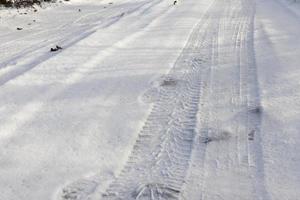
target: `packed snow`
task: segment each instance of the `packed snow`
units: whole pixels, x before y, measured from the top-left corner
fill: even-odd
[[[175,2],[171,0],[72,0],[19,9],[0,7],[0,200],[168,200],[175,199],[192,200],[299,200],[300,196],[300,56],[300,2],[291,0],[179,0]]]

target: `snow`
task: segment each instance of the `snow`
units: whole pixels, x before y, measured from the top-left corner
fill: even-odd
[[[289,13],[297,15],[296,17],[299,18],[300,16],[300,2],[297,0],[278,0],[277,2],[282,4],[281,6],[284,8],[289,9],[288,13],[289,11]]]
[[[36,12],[32,9],[0,9],[0,200],[55,200],[144,199],[167,199],[171,197],[176,199],[239,200],[297,200],[300,195],[300,156],[299,118],[300,114],[300,73],[298,69],[300,61],[300,12],[299,3],[281,0],[216,0],[212,1],[198,0],[179,1],[175,7],[172,0],[72,0],[64,3],[44,4]],[[62,46],[62,50],[50,52],[56,45]]]
[[[283,7],[282,4],[268,0],[268,1],[258,3],[258,17],[257,24],[258,28],[257,39],[257,51],[258,65],[261,66],[259,71],[261,86],[261,91],[265,113],[262,126],[262,131],[266,133],[263,137],[265,163],[266,183],[274,200],[281,199],[297,199],[299,196],[299,189],[300,174],[298,169],[300,165],[299,158],[299,130],[300,98],[300,91],[298,86],[299,82],[299,56],[300,50],[299,46],[300,42],[299,36],[300,32],[300,19]],[[271,7],[272,10],[266,9]]]

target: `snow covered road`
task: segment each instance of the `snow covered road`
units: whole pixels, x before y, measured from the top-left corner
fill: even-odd
[[[50,6],[37,12],[20,10],[28,13],[22,16],[15,11],[1,10],[0,41],[0,200],[91,200],[143,199],[234,200],[298,200],[300,183],[300,141],[299,130],[300,108],[299,66],[300,40],[300,15],[287,8],[286,4],[275,0],[256,1],[252,0],[191,0],[179,1],[175,7],[172,1],[162,0],[88,1],[75,0],[62,5]],[[63,47],[62,51],[52,52],[48,51],[56,45]]]

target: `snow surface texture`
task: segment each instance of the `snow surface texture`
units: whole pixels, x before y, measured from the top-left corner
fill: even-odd
[[[300,56],[300,11],[298,3],[282,0],[188,0],[180,1],[174,6],[171,0],[74,0],[69,2],[53,4],[39,9],[0,10],[0,199],[7,200],[132,200],[164,200],[168,199],[197,200],[299,200],[300,192],[300,139],[299,135],[300,103],[299,70]]]

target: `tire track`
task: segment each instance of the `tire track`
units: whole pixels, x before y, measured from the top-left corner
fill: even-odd
[[[208,41],[204,40],[206,35],[210,35],[207,31],[201,32],[201,30],[206,30],[209,24],[207,19],[203,19],[194,29],[187,44],[175,65],[168,75],[168,79],[164,80],[161,85],[164,90],[160,93],[159,100],[153,105],[153,109],[140,133],[135,145],[126,165],[117,179],[110,185],[105,194],[103,194],[103,199],[178,199],[181,194],[181,190],[188,168],[195,136],[195,129],[197,122],[197,116],[202,87],[204,87],[203,77],[206,80],[205,74],[209,73],[209,67],[210,57],[203,58],[200,52],[200,48],[211,45]]]
[[[248,82],[247,89],[248,93],[247,100],[247,121],[248,137],[249,159],[249,164],[253,178],[253,182],[255,194],[255,199],[260,200],[272,200],[269,194],[265,184],[264,171],[264,163],[262,141],[261,135],[262,113],[263,111],[261,103],[260,92],[259,87],[257,70],[256,63],[254,45],[254,34],[255,12],[255,3],[253,2],[251,6],[247,6],[250,12],[249,23],[248,31],[246,37],[248,42],[244,45],[248,55],[245,59],[245,61],[248,65],[247,75],[248,73],[247,84]]]
[[[246,164],[249,168],[249,173],[252,179],[253,191],[253,199],[262,200],[271,200],[270,196],[266,188],[264,177],[263,150],[261,144],[261,132],[260,130],[263,110],[260,102],[259,86],[257,74],[254,46],[254,32],[255,10],[255,1],[243,0],[242,2],[241,15],[245,15],[243,18],[241,33],[238,40],[240,42],[238,50],[239,70],[240,100],[240,104],[244,113],[240,118],[239,123],[245,125],[241,132],[239,132],[239,144],[241,148],[239,150],[239,158],[241,164]]]
[[[214,16],[214,24],[220,23],[218,36],[219,44],[215,42],[211,49],[217,51],[213,55],[211,78],[208,82],[206,96],[201,96],[202,100],[206,99],[199,109],[199,141],[195,141],[191,164],[183,198],[191,200],[195,199],[208,200],[231,199],[257,199],[270,200],[264,181],[263,162],[263,153],[261,144],[260,131],[261,115],[262,109],[260,103],[259,91],[255,61],[255,55],[253,45],[255,5],[252,0],[236,0],[224,1],[220,0],[215,6],[216,10],[222,8],[218,16]],[[230,186],[223,183],[231,183]]]

